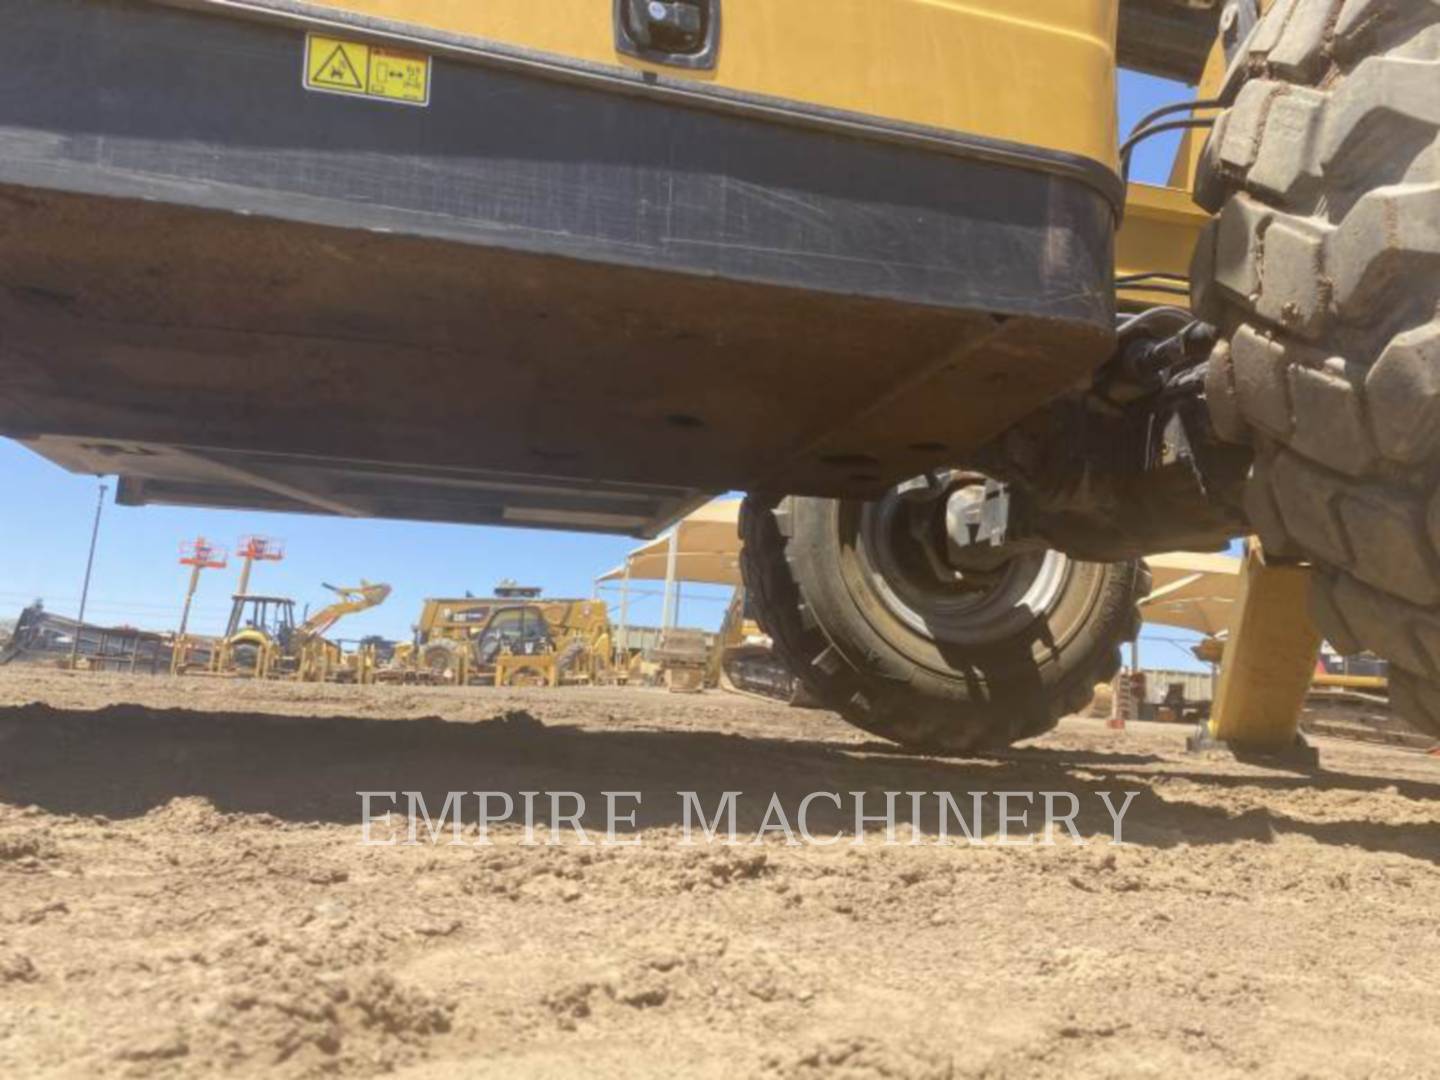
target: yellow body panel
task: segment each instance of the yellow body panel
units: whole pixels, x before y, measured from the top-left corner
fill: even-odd
[[[662,72],[668,77],[715,84],[728,89],[1074,154],[1114,167],[1116,160],[1114,49],[1118,4],[1115,0],[724,0],[717,66],[712,70],[688,70],[643,62],[616,50],[612,4],[607,0],[317,0],[315,5],[411,27],[417,40],[430,30],[595,64]]]
[[[1201,129],[1185,131],[1169,181],[1171,186],[1192,191],[1209,131]],[[1218,40],[1211,52],[1195,94],[1197,100],[1210,100],[1218,96],[1228,68],[1228,63],[1221,44]]]
[[[1387,677],[1337,674],[1318,674],[1314,677],[1312,685],[1318,688],[1358,690],[1368,690],[1380,692],[1388,691],[1389,681]]]
[[[1278,751],[1293,745],[1304,701],[1313,679],[1322,639],[1309,614],[1310,569],[1302,565],[1267,564],[1257,541],[1252,541],[1245,556],[1230,634],[1226,642],[1210,724],[1211,737],[1249,750]]]
[[[1209,220],[1209,215],[1194,203],[1188,190],[1131,183],[1127,192],[1126,215],[1117,237],[1116,258],[1116,276],[1123,277],[1144,273],[1166,273],[1186,276],[1201,231]],[[1121,289],[1119,298],[1127,304],[1164,304],[1188,306],[1187,297],[1149,289]]]

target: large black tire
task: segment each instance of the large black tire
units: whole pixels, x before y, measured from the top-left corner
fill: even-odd
[[[252,642],[240,642],[232,646],[230,653],[231,665],[237,674],[254,677],[258,675],[260,663],[260,651],[259,646]]]
[[[1207,143],[1196,198],[1217,216],[1197,254],[1193,275],[1197,313],[1223,331],[1208,374],[1207,395],[1216,429],[1228,440],[1253,444],[1256,456],[1246,495],[1248,515],[1269,550],[1308,557],[1318,568],[1312,603],[1320,630],[1342,653],[1370,649],[1392,662],[1392,700],[1410,721],[1440,736],[1440,266],[1440,0],[1277,0],[1232,65],[1224,93],[1230,104]]]
[[[421,668],[435,678],[444,681],[454,681],[458,679],[462,653],[467,644],[445,638],[437,638],[427,642],[419,650],[419,660]]]
[[[1065,561],[1052,602],[1039,617],[1022,608],[976,630],[974,641],[940,643],[896,618],[865,572],[863,531],[856,526],[863,504],[814,498],[789,498],[780,503],[751,497],[741,506],[742,572],[761,627],[773,638],[775,650],[815,699],[861,729],[919,750],[961,753],[1002,746],[1049,731],[1061,717],[1081,711],[1090,701],[1096,685],[1113,679],[1121,663],[1120,647],[1139,631],[1137,601],[1148,592],[1148,572],[1138,563],[1106,565]]]

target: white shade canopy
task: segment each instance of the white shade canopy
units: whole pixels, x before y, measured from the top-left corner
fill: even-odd
[[[1228,629],[1239,588],[1241,559],[1223,554],[1178,552],[1146,558],[1152,574],[1152,591],[1139,605],[1144,621],[1192,630],[1210,636],[1220,635]]]
[[[740,561],[740,542],[738,534],[739,499],[720,499],[705,505],[677,524],[676,581],[736,586],[741,584]],[[599,577],[600,583],[625,579],[628,565],[630,580],[666,580],[670,538],[668,533],[630,552],[624,564]]]

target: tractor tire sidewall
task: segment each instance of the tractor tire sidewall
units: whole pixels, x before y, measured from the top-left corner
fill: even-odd
[[[1068,672],[1063,657],[1100,643],[1076,640],[1092,633],[1107,620],[1095,617],[1106,596],[1107,566],[1069,561],[1054,605],[1039,617],[1022,611],[1018,627],[992,641],[970,645],[949,645],[920,634],[893,614],[867,579],[855,553],[856,536],[850,518],[855,507],[836,500],[799,499],[795,501],[795,553],[793,562],[799,585],[834,645],[854,664],[857,656],[886,679],[925,688],[927,696],[964,701],[1025,701],[1032,693],[1049,694]]]
[[[422,649],[420,659],[421,667],[434,676],[447,679],[454,678],[458,670],[460,647],[455,643],[443,639],[427,643]]]
[[[1245,500],[1251,524],[1270,553],[1308,558],[1316,567],[1311,606],[1321,632],[1342,654],[1371,650],[1391,661],[1393,705],[1414,723],[1440,737],[1440,282],[1440,0],[1277,0],[1233,61],[1223,92],[1229,103],[1206,144],[1196,185],[1196,200],[1216,215],[1197,252],[1192,272],[1195,312],[1222,332],[1208,372],[1206,396],[1217,433],[1256,452]]]
[[[856,557],[855,505],[826,499],[791,498],[772,511],[746,503],[745,571],[763,626],[810,695],[863,729],[918,748],[960,751],[1004,745],[1039,734],[1087,704],[1097,683],[1110,681],[1120,666],[1120,645],[1138,632],[1137,600],[1148,590],[1142,568],[1134,564],[1105,565],[1070,561],[1053,602],[1043,614],[1014,620],[995,639],[959,645],[938,643],[898,619],[876,592]],[[752,550],[752,546],[778,545],[780,550]]]

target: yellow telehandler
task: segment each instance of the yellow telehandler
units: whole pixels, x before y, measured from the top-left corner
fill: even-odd
[[[611,627],[605,602],[597,600],[545,599],[539,589],[506,582],[497,587],[493,597],[426,598],[411,642],[400,645],[382,679],[399,682],[417,678],[444,684],[510,686],[551,686],[607,682],[615,676]]]
[[[1394,663],[1393,698],[1412,721],[1440,733],[1440,149],[1440,3],[1430,0],[208,0],[0,0],[0,430],[75,472],[119,474],[119,502],[225,506],[653,535],[716,492],[744,491],[744,577],[761,624],[810,691],[864,729],[913,745],[963,751],[1042,733],[1112,675],[1146,589],[1138,556],[1260,534],[1271,557],[1311,560],[1317,621],[1341,652],[1369,647]],[[1199,87],[1118,139],[1115,80],[1123,65]],[[1186,134],[1168,189],[1126,184],[1135,146],[1176,129]]]

